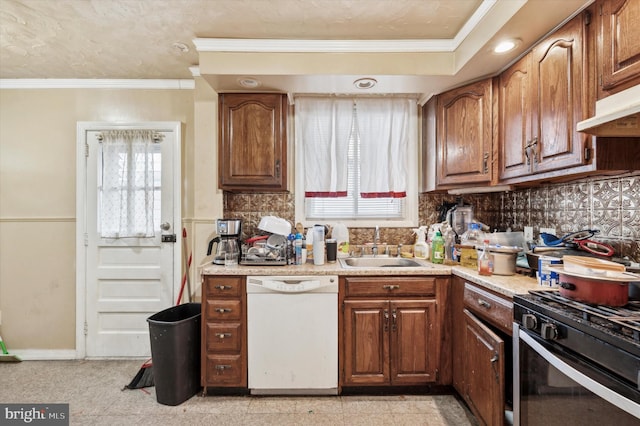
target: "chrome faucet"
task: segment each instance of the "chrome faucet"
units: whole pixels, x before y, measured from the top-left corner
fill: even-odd
[[[376,226],[374,231],[373,244],[372,253],[375,257],[378,253],[378,246],[380,238],[379,228],[380,227]]]

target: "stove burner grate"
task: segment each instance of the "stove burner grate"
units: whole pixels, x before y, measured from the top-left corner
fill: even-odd
[[[529,293],[538,298],[544,304],[552,307],[558,311],[565,311],[579,318],[583,321],[599,328],[605,329],[612,333],[618,333],[632,339],[637,342],[640,342],[640,301],[629,301],[626,306],[618,307],[611,307],[603,305],[594,305],[566,298],[553,291],[542,291],[532,290]]]

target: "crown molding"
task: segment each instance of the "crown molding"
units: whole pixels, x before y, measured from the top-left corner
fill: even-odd
[[[296,52],[301,53],[378,53],[428,52],[451,52],[456,48],[454,40],[447,39],[441,40],[295,40],[273,39],[236,39],[214,38],[197,38],[192,40],[198,52],[243,52],[288,53]]]
[[[0,89],[166,89],[191,90],[195,88],[195,81],[186,79],[0,79]]]

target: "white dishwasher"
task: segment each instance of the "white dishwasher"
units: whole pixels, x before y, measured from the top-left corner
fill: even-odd
[[[252,394],[300,394],[304,395],[337,394],[338,382],[338,276],[247,276],[247,316],[248,386]]]

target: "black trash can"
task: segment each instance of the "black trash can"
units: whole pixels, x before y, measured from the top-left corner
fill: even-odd
[[[159,312],[148,318],[154,379],[157,401],[162,404],[174,406],[182,403],[198,392],[201,387],[200,382],[201,330],[201,303],[186,303]]]

